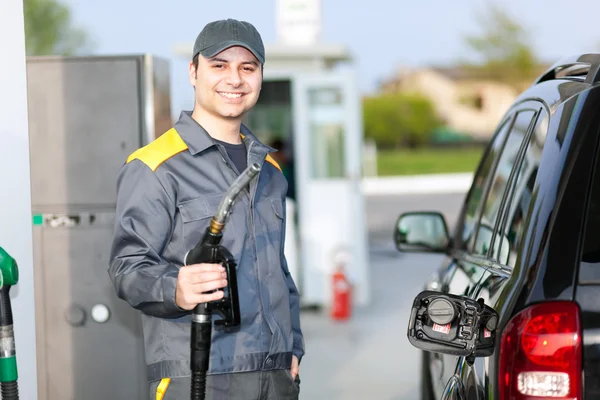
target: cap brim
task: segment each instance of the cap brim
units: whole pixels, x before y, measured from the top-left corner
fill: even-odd
[[[250,51],[257,59],[261,64],[264,64],[264,58],[260,56],[258,52],[246,43],[239,41],[227,41],[220,43],[217,45],[210,46],[200,51],[200,53],[203,57],[208,58],[213,57],[225,50],[232,47],[239,46],[243,47]]]

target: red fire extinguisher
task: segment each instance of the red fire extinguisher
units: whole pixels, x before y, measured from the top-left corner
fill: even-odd
[[[351,317],[352,299],[352,288],[351,283],[345,274],[344,270],[340,265],[332,275],[333,297],[331,313],[331,317],[335,320],[346,320]]]

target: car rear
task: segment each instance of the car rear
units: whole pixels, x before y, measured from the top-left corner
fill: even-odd
[[[493,358],[498,364],[489,382],[501,400],[552,399],[600,399],[600,169],[598,161],[598,138],[600,134],[600,94],[598,87],[589,87],[563,104],[558,129],[550,144],[556,147],[557,174],[552,177],[550,171],[541,172],[538,196],[547,196],[535,206],[548,209],[545,219],[539,218],[530,222],[537,225],[529,242],[529,262],[514,273],[518,275],[514,287],[507,287],[509,302],[513,310],[505,320],[497,354]]]

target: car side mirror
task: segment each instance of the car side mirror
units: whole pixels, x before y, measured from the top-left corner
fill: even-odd
[[[446,222],[442,214],[437,212],[408,212],[400,215],[394,228],[394,241],[399,251],[414,252],[444,252],[448,249],[450,241]]]
[[[426,351],[461,356],[489,357],[493,354],[498,318],[498,314],[491,308],[483,303],[482,299],[475,301],[464,296],[458,296],[432,291],[423,291],[414,299],[409,322],[407,336],[413,346]]]

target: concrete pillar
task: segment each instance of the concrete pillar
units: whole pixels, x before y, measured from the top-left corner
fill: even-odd
[[[26,59],[22,0],[0,0],[0,46],[2,50],[0,66],[0,245],[17,261],[19,268],[19,283],[11,289],[16,352],[18,366],[20,399],[38,399],[37,392],[35,323],[31,203],[29,149],[26,73]]]

